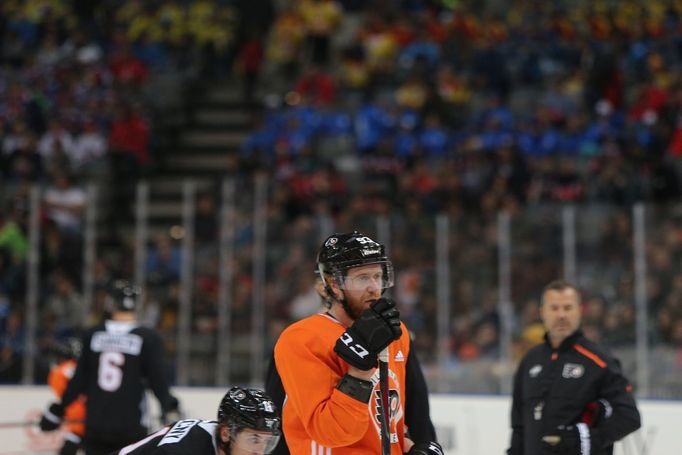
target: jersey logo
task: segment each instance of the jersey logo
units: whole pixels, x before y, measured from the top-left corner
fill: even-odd
[[[400,396],[400,385],[396,375],[389,367],[388,374],[389,389],[388,402],[388,417],[390,432],[390,442],[395,443],[399,442],[397,429],[397,425],[403,418],[403,408]],[[379,381],[379,375],[378,368],[372,378],[372,382],[374,387],[372,397],[368,404],[369,412],[373,423],[377,432],[378,437],[381,437],[381,425],[379,417],[379,411],[381,403],[381,397]]]
[[[404,356],[401,350],[398,350],[397,354],[395,356],[394,360],[397,362],[402,362],[405,360],[404,357]]]
[[[532,378],[534,378],[538,376],[542,370],[543,369],[542,365],[538,364],[529,369],[529,376]]]
[[[562,375],[564,378],[571,379],[576,379],[582,377],[584,374],[584,366],[579,364],[566,363],[563,368]]]
[[[201,421],[194,419],[185,419],[177,422],[168,432],[157,445],[160,446],[166,444],[177,443],[187,435],[193,426]]]

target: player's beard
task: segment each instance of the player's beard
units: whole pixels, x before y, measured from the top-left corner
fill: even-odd
[[[344,295],[344,298],[340,300],[341,305],[348,316],[354,321],[358,319],[364,310],[364,307],[356,305],[351,305],[348,301]]]

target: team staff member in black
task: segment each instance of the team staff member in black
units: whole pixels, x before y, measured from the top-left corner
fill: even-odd
[[[135,443],[121,449],[117,455],[249,455],[270,453],[277,443],[281,433],[281,421],[276,407],[270,398],[260,390],[232,387],[220,402],[217,421],[190,419],[181,420],[158,431]]]
[[[632,387],[621,371],[618,361],[609,355],[605,349],[585,338],[579,328],[581,319],[580,294],[576,287],[566,281],[553,281],[543,290],[540,314],[546,330],[545,342],[531,349],[521,361],[514,379],[513,399],[511,415],[512,436],[507,455],[542,455],[546,454],[583,455],[611,454],[614,443],[640,427],[640,417],[632,392]]]
[[[83,339],[83,351],[77,363],[76,370],[63,395],[61,402],[51,404],[41,419],[40,426],[43,431],[53,431],[60,427],[64,414],[64,409],[81,394],[86,396],[86,409],[85,432],[83,443],[87,455],[107,454],[141,438],[148,433],[149,419],[144,391],[148,386],[158,398],[163,414],[177,412],[178,400],[170,394],[164,371],[162,342],[160,336],[152,329],[139,326],[136,320],[135,307],[139,291],[125,280],[118,280],[113,284],[108,303],[109,318],[103,324],[87,330]]]

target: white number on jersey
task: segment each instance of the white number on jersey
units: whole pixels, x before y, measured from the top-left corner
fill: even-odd
[[[101,389],[110,392],[116,391],[121,386],[123,375],[122,367],[125,362],[125,355],[119,352],[102,352],[99,359],[98,378],[98,384]]]

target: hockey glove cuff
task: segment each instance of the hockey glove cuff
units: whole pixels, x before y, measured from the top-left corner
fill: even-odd
[[[444,452],[440,444],[434,441],[429,442],[423,442],[417,443],[406,453],[409,455],[443,455]]]
[[[164,425],[168,425],[184,418],[184,417],[179,405],[179,400],[175,397],[171,395],[168,400],[165,410],[162,415],[162,420]]]
[[[60,427],[63,419],[64,413],[64,407],[59,403],[51,403],[47,410],[43,414],[40,421],[39,425],[41,430],[45,432],[55,431]]]
[[[589,403],[583,411],[581,415],[580,421],[587,424],[591,429],[599,425],[605,420],[611,417],[613,409],[610,403],[605,399],[599,399],[599,400]]]

